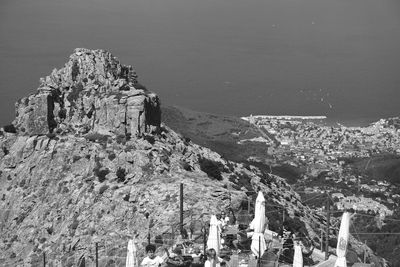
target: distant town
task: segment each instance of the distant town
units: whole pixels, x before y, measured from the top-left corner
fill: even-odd
[[[347,127],[340,124],[336,126],[331,126],[324,123],[325,116],[268,116],[258,115],[241,118],[259,127],[262,136],[252,139],[243,140],[239,142],[262,142],[268,146],[268,153],[271,157],[267,159],[253,158],[252,161],[262,161],[270,166],[286,164],[295,168],[305,170],[302,178],[303,182],[307,181],[306,191],[317,193],[329,189],[334,191],[332,196],[336,201],[335,205],[337,209],[352,209],[371,213],[383,217],[393,215],[392,208],[399,207],[400,197],[397,187],[384,179],[380,180],[368,179],[361,174],[356,174],[347,167],[346,160],[353,159],[366,159],[375,155],[388,154],[395,156],[400,156],[400,122],[399,118],[382,119],[365,127]],[[367,161],[363,169],[368,169],[370,161]],[[316,177],[320,177],[319,182],[311,182]],[[372,195],[376,196],[372,199],[363,197]]]

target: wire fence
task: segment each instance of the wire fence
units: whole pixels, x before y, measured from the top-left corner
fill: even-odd
[[[99,266],[107,266],[112,267],[121,266],[125,266],[127,254],[127,237],[124,243],[121,239],[113,241],[111,240],[105,240],[94,243],[87,244],[87,247],[79,248],[83,251],[73,251],[64,253],[50,253],[45,251],[38,255],[37,253],[32,266]],[[238,267],[246,265],[251,266],[273,266],[279,261],[290,262],[292,258],[285,253],[285,250],[293,250],[293,243],[296,239],[289,237],[284,240],[289,242],[284,247],[282,240],[279,241],[278,246],[271,247],[266,256],[259,261],[255,261],[251,256],[252,253],[250,249],[243,248],[239,250],[230,247],[228,266],[233,267]],[[177,238],[169,238],[165,237],[161,239],[154,237],[150,239],[150,242],[157,245],[158,249],[157,253],[163,253],[163,248],[167,247],[178,242],[185,244],[190,244],[183,250],[186,255],[191,253],[190,248],[198,247],[204,254],[204,242],[207,237],[203,234],[192,235],[192,239],[177,240]],[[30,252],[25,247],[16,252],[14,257],[17,259],[26,257]],[[391,235],[400,233],[357,233],[355,228],[353,234],[389,234]],[[15,266],[24,266],[22,261],[17,261]],[[147,242],[139,245],[142,252]],[[0,266],[9,266],[11,265],[3,264],[0,258]],[[139,257],[139,263],[143,256]]]
[[[81,247],[69,252],[60,253],[44,251],[41,253],[34,253],[36,257],[32,257],[30,263],[34,266],[93,266],[100,267],[105,266],[110,267],[125,266],[127,254],[127,240],[124,242],[118,242],[104,240],[96,243],[90,243],[85,247]],[[163,249],[171,244],[175,244],[180,243],[184,245],[183,254],[190,255],[195,247],[200,249],[204,255],[205,241],[207,237],[205,232],[199,235],[195,235],[190,239],[180,240],[176,238],[168,238],[158,239],[155,237],[150,240],[151,244],[156,244],[158,248],[157,253],[163,253]],[[230,267],[238,267],[245,264],[249,266],[254,263],[254,259],[250,255],[252,254],[249,245],[247,249],[242,247],[239,251],[232,247],[232,243],[229,247],[225,246],[226,257],[224,257]],[[254,266],[261,264],[263,266],[270,264],[275,263],[279,260],[279,248],[271,248],[268,254],[259,263],[258,260]],[[22,261],[33,251],[27,251],[26,247],[15,253],[14,258],[19,260],[15,260],[15,266],[25,266],[26,261]],[[148,243],[143,243],[139,245],[139,250],[143,251],[144,246]],[[0,266],[9,266],[11,265],[1,263],[3,259],[0,259]],[[281,255],[281,259],[285,259],[286,255]],[[139,263],[143,256],[139,257]],[[226,241],[229,238],[224,237]],[[291,238],[285,239],[290,240]]]

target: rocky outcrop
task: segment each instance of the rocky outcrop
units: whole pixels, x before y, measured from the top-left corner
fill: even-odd
[[[41,83],[37,93],[22,99],[16,103],[16,119],[13,123],[20,134],[26,135],[63,134],[72,133],[80,135],[96,132],[101,134],[114,135],[123,135],[127,137],[136,137],[146,133],[150,133],[157,130],[160,125],[161,120],[160,101],[156,95],[147,91],[137,80],[137,75],[131,66],[122,65],[117,59],[108,52],[100,50],[76,49],[64,67],[58,70],[54,69],[50,76],[41,79]]]

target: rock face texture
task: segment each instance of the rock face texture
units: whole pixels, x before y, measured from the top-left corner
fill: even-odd
[[[143,86],[138,83],[136,73],[131,66],[122,65],[114,56],[103,50],[76,49],[64,67],[59,70],[55,70],[48,76],[41,79],[41,83],[37,93],[22,99],[16,104],[16,110],[17,116],[14,123],[19,133],[25,135],[42,135],[50,133],[65,134],[69,133],[84,134],[91,132],[97,132],[101,134],[113,134],[134,137],[157,130],[160,125],[161,119],[160,102],[156,95],[147,91]]]
[[[137,76],[131,67],[123,66],[108,52],[99,50],[76,49],[64,67],[44,79],[37,93],[17,102],[17,116],[14,122],[16,133],[0,130],[0,266],[42,266],[45,253],[47,266],[76,266],[84,259],[88,266],[94,266],[96,242],[99,250],[99,266],[125,266],[127,240],[137,235],[140,255],[149,232],[152,242],[159,241],[170,245],[179,226],[179,185],[184,184],[184,227],[188,229],[192,225],[206,225],[211,215],[223,210],[231,209],[239,215],[241,204],[249,199],[253,204],[258,190],[262,190],[271,210],[267,213],[271,222],[281,226],[282,210],[273,206],[285,207],[287,217],[297,221],[296,230],[309,237],[319,244],[319,234],[325,225],[326,219],[302,203],[300,198],[282,178],[266,175],[253,166],[246,166],[223,159],[219,154],[195,144],[161,124],[160,104],[157,96],[148,92],[137,81]],[[331,228],[331,238],[335,238],[335,228]],[[353,247],[357,247],[357,241],[351,240]],[[332,252],[336,244],[332,244]]]

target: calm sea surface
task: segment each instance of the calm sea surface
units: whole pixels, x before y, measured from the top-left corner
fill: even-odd
[[[14,104],[16,100],[36,90],[39,78],[50,73],[52,69],[62,67],[75,47],[98,48],[108,49],[125,64],[132,64],[138,72],[140,81],[160,96],[163,104],[180,106],[200,111],[236,115],[262,114],[283,115],[326,115],[330,118],[345,121],[360,121],[399,115],[400,111],[400,0],[392,0],[112,0],[0,0],[0,124],[10,123],[14,116]]]

